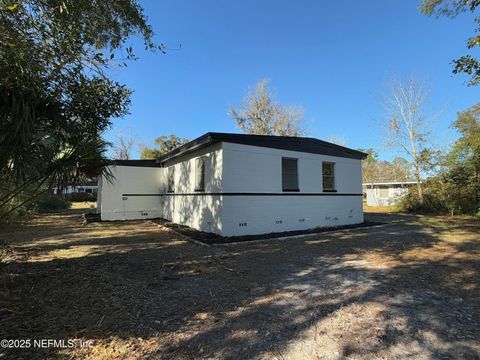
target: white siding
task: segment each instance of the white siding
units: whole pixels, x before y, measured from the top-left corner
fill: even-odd
[[[220,142],[213,145],[181,157],[165,164],[165,172],[170,166],[175,166],[174,193],[167,193],[164,186],[164,218],[174,222],[204,231],[217,233],[220,234],[222,229],[221,220],[222,196],[218,195],[202,195],[203,192],[195,192],[195,159],[201,156],[205,157],[205,189],[204,193],[210,194],[212,193],[217,194],[222,192],[222,148]]]
[[[218,143],[165,163],[165,168],[150,168],[118,166],[113,168],[116,179],[113,184],[107,183],[105,179],[101,180],[99,199],[103,220],[115,220],[148,217],[161,217],[200,230],[228,236],[257,234],[305,229],[320,226],[336,226],[363,222],[361,175],[361,160],[227,143]],[[286,195],[282,191],[282,157],[298,158],[298,176],[300,192]],[[337,193],[322,193],[322,161],[335,162],[335,180]],[[205,192],[195,192],[195,158],[205,156]],[[175,167],[174,193],[167,193],[166,174],[170,166]],[[124,200],[122,193],[157,194],[162,196],[129,197]]]
[[[281,161],[282,157],[298,158],[299,187],[301,192],[317,193],[322,191],[322,161],[335,162],[335,178],[336,190],[340,193],[362,193],[361,176],[361,160],[330,156],[251,146],[227,143],[223,143],[224,164],[223,173],[223,191],[228,192],[282,192]]]
[[[288,231],[308,229],[316,227],[348,225],[363,222],[362,196],[283,196],[224,196],[223,205],[223,236],[229,236],[246,235]],[[246,223],[246,226],[240,226],[240,223]]]
[[[102,220],[123,220],[149,218],[157,218],[162,216],[162,204],[160,196],[138,196],[144,194],[160,194],[163,175],[163,169],[156,167],[113,166],[108,166],[114,178],[110,181],[103,177],[99,180],[98,205],[100,209]],[[137,196],[123,196],[123,194],[136,194]]]
[[[300,195],[238,196],[224,196],[222,218],[223,225],[222,234],[226,236],[245,235],[306,229],[321,226],[335,226],[359,223],[363,222],[361,175],[361,164],[360,160],[258,147],[227,143],[223,143],[224,170],[223,175],[224,192],[247,193],[282,193],[281,158],[286,157],[298,158],[298,169],[300,193],[312,193],[311,196]],[[318,194],[323,192],[322,185],[322,161],[335,162],[335,181],[337,193],[324,196]],[[359,194],[348,196],[337,195],[342,193]]]
[[[380,193],[380,189],[377,185],[372,189],[365,189],[367,205],[372,206],[392,206],[398,204],[401,199],[408,191],[408,187],[399,188],[395,188],[391,186],[388,187],[388,196],[384,196]]]

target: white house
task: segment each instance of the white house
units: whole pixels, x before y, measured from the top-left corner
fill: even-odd
[[[216,233],[225,236],[247,235],[298,230],[324,226],[338,226],[363,222],[361,170],[361,160],[366,157],[364,153],[334,144],[312,138],[214,133],[208,133],[155,160],[116,161],[109,167],[114,178],[110,181],[103,177],[99,181],[98,206],[102,220],[121,220],[125,219],[162,218],[203,231]]]
[[[398,204],[399,200],[408,192],[408,188],[415,185],[417,183],[414,181],[384,181],[378,182],[366,183],[362,184],[364,193],[366,198],[367,205],[372,206],[390,206]]]

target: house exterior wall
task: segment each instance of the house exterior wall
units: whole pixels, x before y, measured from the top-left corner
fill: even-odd
[[[249,235],[307,229],[315,227],[348,225],[363,222],[361,175],[361,160],[221,142],[195,151],[165,163],[163,168],[116,166],[110,167],[115,178],[113,184],[102,178],[100,182],[99,203],[103,220],[121,220],[159,217],[200,230],[227,236]],[[282,157],[298,158],[298,168],[299,192],[282,192]],[[322,186],[322,161],[335,162],[335,185],[337,192],[324,192]],[[199,157],[205,157],[205,189],[201,192],[195,191],[195,160]],[[167,187],[168,170],[174,168],[174,192],[169,194]]]
[[[157,195],[161,193],[161,185],[163,182],[163,169],[158,167],[113,166],[108,166],[109,169],[114,178],[110,181],[103,176],[99,179],[99,188],[97,206],[101,214],[101,219],[106,221],[140,219],[157,218],[162,216],[162,207],[161,196]]]
[[[388,192],[387,194],[382,194],[379,187],[374,185],[373,189],[369,188],[365,189],[364,191],[366,195],[366,201],[368,206],[392,206],[398,204],[400,200],[408,191],[408,187],[396,188],[392,186],[387,186]]]
[[[222,233],[221,215],[223,198],[220,194],[223,186],[222,177],[222,166],[223,162],[222,151],[222,144],[218,143],[165,163],[164,168],[165,180],[162,184],[163,202],[163,217],[168,220],[200,230],[220,234]],[[201,192],[195,191],[195,160],[199,157],[205,157],[205,190]],[[170,167],[174,167],[174,193],[168,193],[166,179]]]
[[[223,143],[223,193],[235,193],[235,195],[224,195],[222,205],[222,235],[227,236],[246,235],[306,229],[321,226],[335,226],[359,223],[363,222],[361,178],[361,160],[243,145]],[[298,158],[299,193],[282,193],[282,157]],[[335,162],[335,177],[336,193],[324,193],[322,182],[322,161]]]

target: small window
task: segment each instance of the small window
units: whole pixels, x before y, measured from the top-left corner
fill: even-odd
[[[173,193],[174,191],[174,167],[172,166],[168,168],[167,187],[167,192],[169,193]]]
[[[335,176],[334,172],[335,164],[330,162],[323,162],[322,164],[323,186],[323,191],[335,191]]]
[[[205,189],[205,157],[195,158],[195,191],[204,191]]]
[[[390,194],[390,191],[388,186],[380,186],[379,189],[379,197],[382,198],[388,198]]]
[[[283,191],[299,191],[298,180],[298,159],[292,158],[282,158],[282,187]]]

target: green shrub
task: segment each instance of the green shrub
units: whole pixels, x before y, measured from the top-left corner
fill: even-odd
[[[401,201],[400,205],[403,210],[412,211],[417,213],[436,214],[445,214],[449,212],[449,211],[445,204],[440,197],[434,194],[424,191],[423,198],[423,202],[420,201],[416,188],[411,188],[407,194]]]
[[[474,196],[468,188],[460,186],[454,182],[444,182],[437,177],[429,179],[422,184],[423,194],[423,202],[420,201],[416,186],[410,188],[408,192],[400,202],[400,206],[403,210],[426,214],[448,214],[452,215],[467,214],[473,215],[476,213],[475,204],[473,200]]]
[[[48,194],[44,194],[35,199],[32,203],[32,207],[37,211],[42,213],[55,212],[70,209],[71,203],[66,199],[57,195]]]
[[[76,193],[72,193],[65,195],[66,199],[71,202],[95,202],[97,199],[97,194],[92,192],[93,193],[84,193],[74,192]]]

